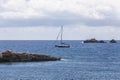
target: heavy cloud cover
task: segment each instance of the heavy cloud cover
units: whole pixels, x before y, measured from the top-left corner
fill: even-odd
[[[95,26],[120,26],[120,22],[119,24],[120,19],[119,12],[120,14],[119,5],[119,0],[113,1],[115,0],[90,0],[92,1],[84,0],[63,0],[0,0],[0,27],[10,27],[29,26],[50,26],[69,25],[74,25],[79,24],[77,25]]]

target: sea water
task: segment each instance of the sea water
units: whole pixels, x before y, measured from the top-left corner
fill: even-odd
[[[39,54],[43,54],[57,57],[61,57],[62,59],[61,61],[57,61],[39,62],[18,62],[4,63],[0,63],[0,80],[120,80],[120,42],[116,43],[81,43],[81,41],[64,41],[72,46],[69,48],[57,48],[53,46],[57,43],[54,41],[28,41],[30,40],[23,41],[25,40],[21,41],[17,40],[19,41],[0,41],[0,50],[1,52],[7,49],[9,49],[15,52],[23,52]]]

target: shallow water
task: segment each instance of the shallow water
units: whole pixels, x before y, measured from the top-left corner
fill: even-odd
[[[120,80],[120,43],[112,43],[114,44],[106,43],[98,43],[92,44],[90,43],[86,44],[82,44],[81,41],[64,41],[71,44],[73,46],[70,48],[56,48],[54,47],[55,41],[0,41],[0,51],[3,51],[7,49],[10,49],[17,52],[27,52],[31,53],[44,54],[58,57],[62,57],[62,60],[60,61],[39,62],[26,62],[6,63],[1,63],[0,66],[0,80]]]

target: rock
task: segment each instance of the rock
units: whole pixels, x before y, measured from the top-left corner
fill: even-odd
[[[1,52],[0,55],[0,62],[27,62],[40,61],[54,61],[59,60],[62,58],[58,58],[45,55],[36,54],[22,53],[13,52],[9,50],[4,51],[6,52]]]
[[[105,41],[101,40],[99,41],[94,38],[86,40],[85,39],[84,43],[107,43]]]
[[[0,51],[0,58],[2,58],[2,53]]]
[[[5,53],[12,53],[12,50],[6,50]]]
[[[111,42],[109,43],[117,43],[117,41],[113,39],[109,41]]]

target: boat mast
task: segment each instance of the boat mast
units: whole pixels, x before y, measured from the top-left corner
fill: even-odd
[[[63,37],[62,39],[63,33],[63,26],[61,26],[61,45],[62,43]]]

